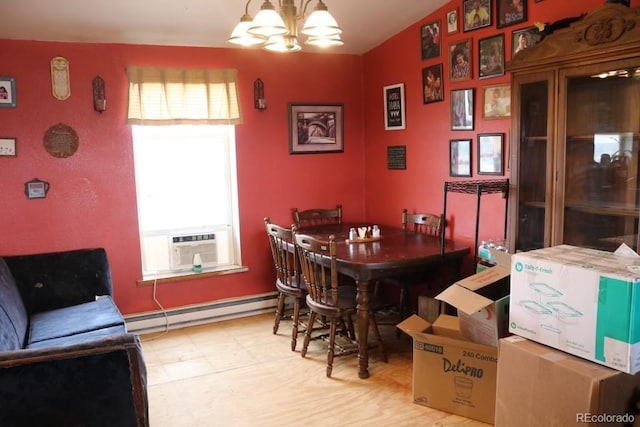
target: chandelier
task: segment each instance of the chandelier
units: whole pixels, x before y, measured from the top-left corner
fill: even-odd
[[[298,41],[298,31],[297,20],[306,20],[300,32],[308,37],[304,44],[320,47],[340,46],[344,44],[340,36],[342,32],[335,19],[331,16],[322,0],[317,0],[317,4],[307,19],[305,15],[307,7],[312,0],[300,0],[300,15],[293,0],[279,0],[279,12],[276,11],[270,0],[265,0],[255,18],[251,17],[247,11],[252,0],[247,0],[244,14],[238,23],[227,42],[247,47],[261,45],[267,50],[281,52],[294,52],[302,49]]]

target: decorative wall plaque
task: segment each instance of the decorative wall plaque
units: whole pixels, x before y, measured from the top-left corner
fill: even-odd
[[[55,157],[64,158],[71,156],[77,151],[79,143],[78,136],[74,129],[67,125],[62,123],[58,123],[47,130],[44,136],[44,147],[48,153]]]
[[[403,146],[387,146],[387,163],[388,169],[406,169],[406,146],[402,145]]]
[[[53,96],[57,99],[62,100],[69,98],[70,94],[69,65],[68,60],[63,57],[53,57],[50,62],[51,66],[52,92]]]

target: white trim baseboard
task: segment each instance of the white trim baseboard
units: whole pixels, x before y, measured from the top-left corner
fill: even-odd
[[[248,296],[246,297],[220,300],[205,304],[194,305],[137,314],[125,316],[127,330],[139,334],[151,333],[208,323],[249,316],[269,312],[274,312],[277,304],[277,292]]]

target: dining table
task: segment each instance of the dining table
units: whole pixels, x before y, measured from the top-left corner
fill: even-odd
[[[336,259],[338,272],[353,279],[357,287],[357,304],[356,321],[359,340],[358,349],[359,368],[358,375],[362,380],[369,377],[368,333],[370,312],[369,295],[378,279],[400,275],[415,274],[431,269],[452,268],[454,281],[460,278],[462,264],[464,257],[470,253],[469,245],[454,240],[442,239],[422,233],[391,226],[379,225],[380,233],[378,238],[349,240],[349,231],[353,228],[374,226],[369,223],[344,223],[340,224],[315,226],[298,229],[297,234],[305,234],[320,240],[328,240],[331,235],[335,235],[336,247]]]

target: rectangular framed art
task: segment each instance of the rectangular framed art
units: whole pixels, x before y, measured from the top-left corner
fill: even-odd
[[[0,156],[16,156],[16,139],[14,138],[0,138]]]
[[[527,0],[497,0],[496,8],[497,24],[497,28],[501,28],[513,25],[527,21]]]
[[[442,101],[444,100],[444,88],[442,76],[443,72],[443,64],[442,63],[427,67],[422,69],[423,99],[423,103],[425,104]]]
[[[441,20],[436,21],[421,26],[421,57],[423,60],[440,56],[441,25]]]
[[[344,151],[343,132],[343,104],[315,104],[289,103],[289,130],[290,154],[338,153]]]
[[[451,130],[473,130],[474,126],[474,92],[472,88],[468,89],[452,90],[451,93]]]
[[[479,78],[481,79],[504,75],[505,64],[504,53],[504,33],[481,39],[478,41],[479,49]]]
[[[510,103],[511,99],[510,92],[510,84],[503,84],[499,85],[482,87],[482,104],[483,106],[482,119],[498,119],[510,117]]]
[[[471,139],[459,139],[455,140],[450,140],[450,176],[455,177],[469,177],[472,175],[471,170]]]
[[[492,22],[492,9],[491,0],[464,0],[462,5],[463,9],[463,29],[465,32],[485,27],[491,26]]]
[[[459,27],[458,10],[456,7],[456,9],[449,11],[446,13],[447,23],[447,34],[453,34],[459,32]]]
[[[15,79],[11,77],[0,77],[0,108],[11,108],[16,107],[16,90]]]
[[[504,133],[489,133],[487,134],[478,134],[478,148],[477,152],[478,166],[478,175],[504,175]]]
[[[383,87],[384,104],[385,130],[400,130],[405,129],[405,98],[404,83],[392,85]]]
[[[533,46],[537,44],[542,38],[541,34],[536,26],[532,26],[526,28],[512,31],[512,57],[521,51]]]
[[[472,77],[472,68],[473,64],[472,57],[472,39],[470,38],[454,43],[450,44],[449,49],[450,73],[450,81],[461,81],[470,80]]]

